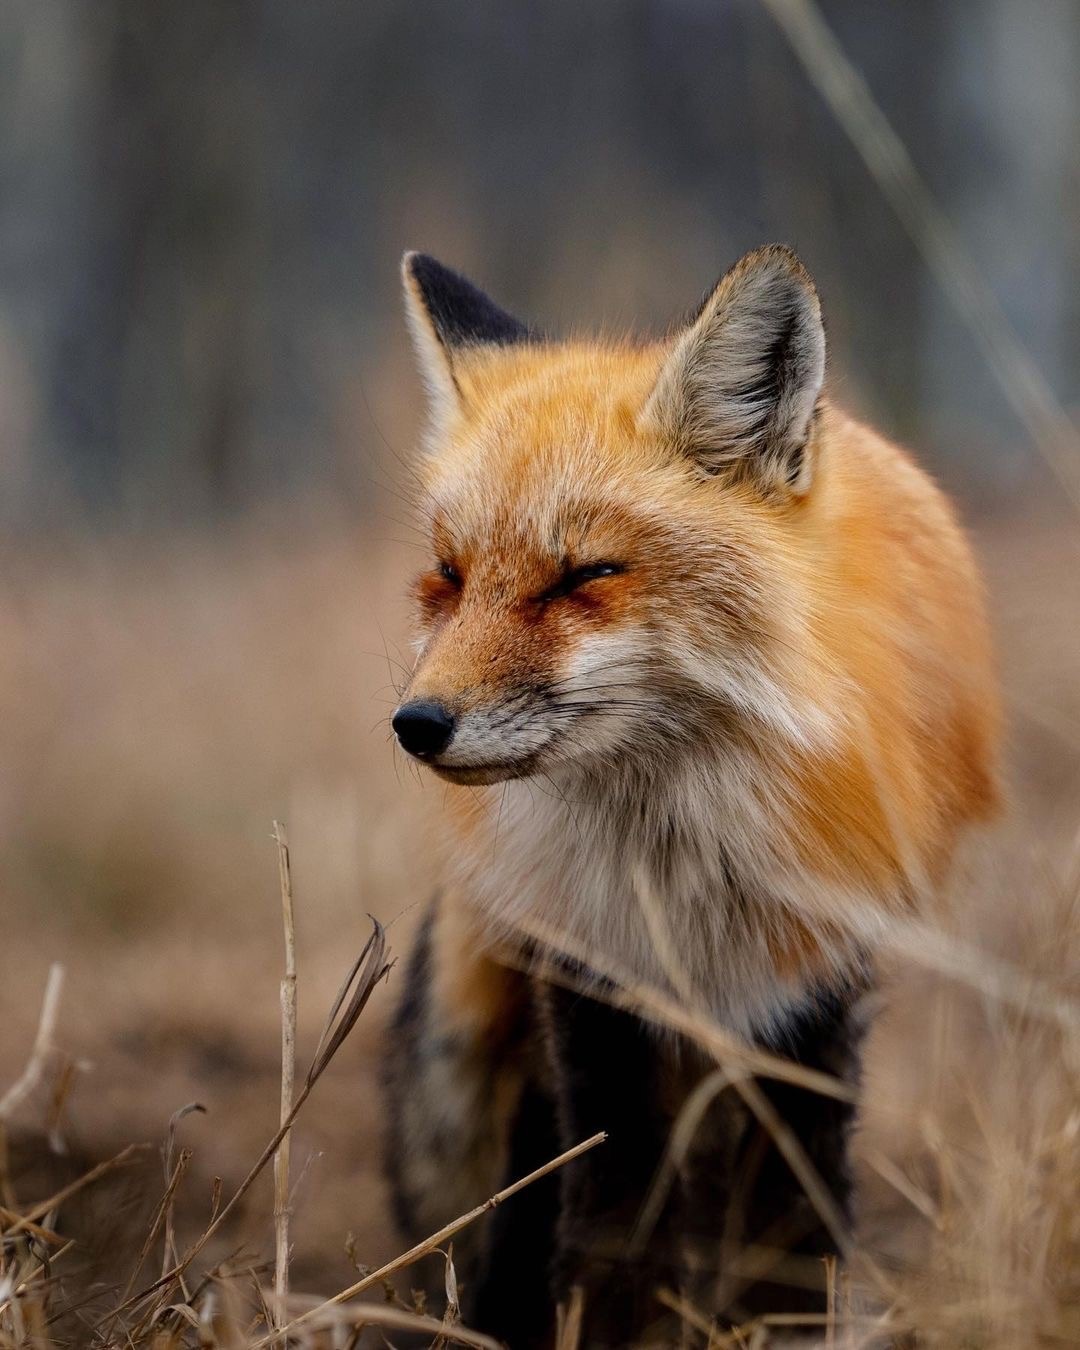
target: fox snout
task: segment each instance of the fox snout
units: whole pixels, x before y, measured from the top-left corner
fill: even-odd
[[[531,688],[500,693],[486,697],[456,698],[452,701],[425,691],[409,697],[391,715],[391,726],[402,749],[449,781],[476,785],[501,781],[527,775],[536,766],[538,755],[550,748],[554,733],[546,699]]]
[[[427,759],[442,752],[449,744],[455,731],[455,718],[442,704],[430,699],[413,699],[402,704],[392,715],[391,724],[401,746],[410,754],[421,759]]]

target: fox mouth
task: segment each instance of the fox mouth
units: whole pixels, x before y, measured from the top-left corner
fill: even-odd
[[[535,769],[539,756],[534,753],[519,758],[471,764],[441,764],[435,760],[423,761],[440,777],[454,784],[476,786],[509,781],[527,776]]]

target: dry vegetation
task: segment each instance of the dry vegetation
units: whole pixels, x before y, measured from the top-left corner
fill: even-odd
[[[302,1088],[340,982],[379,919],[392,952],[401,955],[432,873],[419,793],[439,793],[396,764],[384,730],[402,616],[397,593],[411,561],[405,546],[361,544],[331,515],[291,516],[209,539],[86,541],[10,551],[0,566],[1,835],[5,924],[0,966],[0,1229],[0,1346],[258,1345],[274,1312],[275,1198],[268,1164],[219,1218],[279,1129],[281,925],[273,819],[287,820],[292,844],[298,970],[297,1083]],[[1011,820],[969,860],[947,924],[897,936],[884,1011],[869,1048],[866,1117],[859,1139],[864,1213],[852,1288],[840,1281],[835,1324],[820,1333],[835,1348],[884,1344],[913,1329],[921,1346],[1080,1346],[1080,924],[1077,845],[1080,814],[1080,571],[1075,531],[1043,523],[988,527],[983,537],[1013,722]],[[370,1003],[302,1106],[291,1134],[291,1316],[352,1285],[348,1311],[309,1318],[289,1342],[352,1345],[363,1296],[386,1336],[414,1314],[405,1274],[392,1297],[362,1270],[394,1261],[397,1248],[378,1171],[378,1035],[398,974],[376,982],[382,958],[366,966]],[[720,1336],[686,1309],[688,1345],[770,1344],[771,1328]],[[63,994],[32,1055],[51,963],[66,968]],[[140,1301],[137,1297],[197,1247],[182,1271]],[[438,1333],[483,1345],[456,1323]],[[575,1343],[572,1314],[562,1344]]]

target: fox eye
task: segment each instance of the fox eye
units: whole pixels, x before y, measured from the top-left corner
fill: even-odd
[[[453,565],[444,561],[440,561],[438,565],[438,572],[442,579],[456,588],[460,588],[462,584],[462,579],[461,575]]]
[[[626,570],[622,564],[611,562],[598,562],[575,567],[568,567],[555,585],[551,587],[539,598],[546,601],[566,596],[592,581],[619,574]]]

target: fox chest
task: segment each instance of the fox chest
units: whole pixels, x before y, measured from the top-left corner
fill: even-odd
[[[797,938],[785,933],[784,911],[766,891],[767,881],[739,863],[738,851],[720,827],[690,831],[686,821],[640,811],[620,819],[589,808],[587,803],[532,792],[503,801],[497,830],[493,826],[480,848],[472,839],[455,860],[456,879],[485,922],[501,939],[526,937],[576,961],[598,980],[644,984],[704,1005],[729,1028],[750,1036],[776,1029],[807,1000],[807,976],[787,950]],[[749,835],[745,820],[737,828]]]

